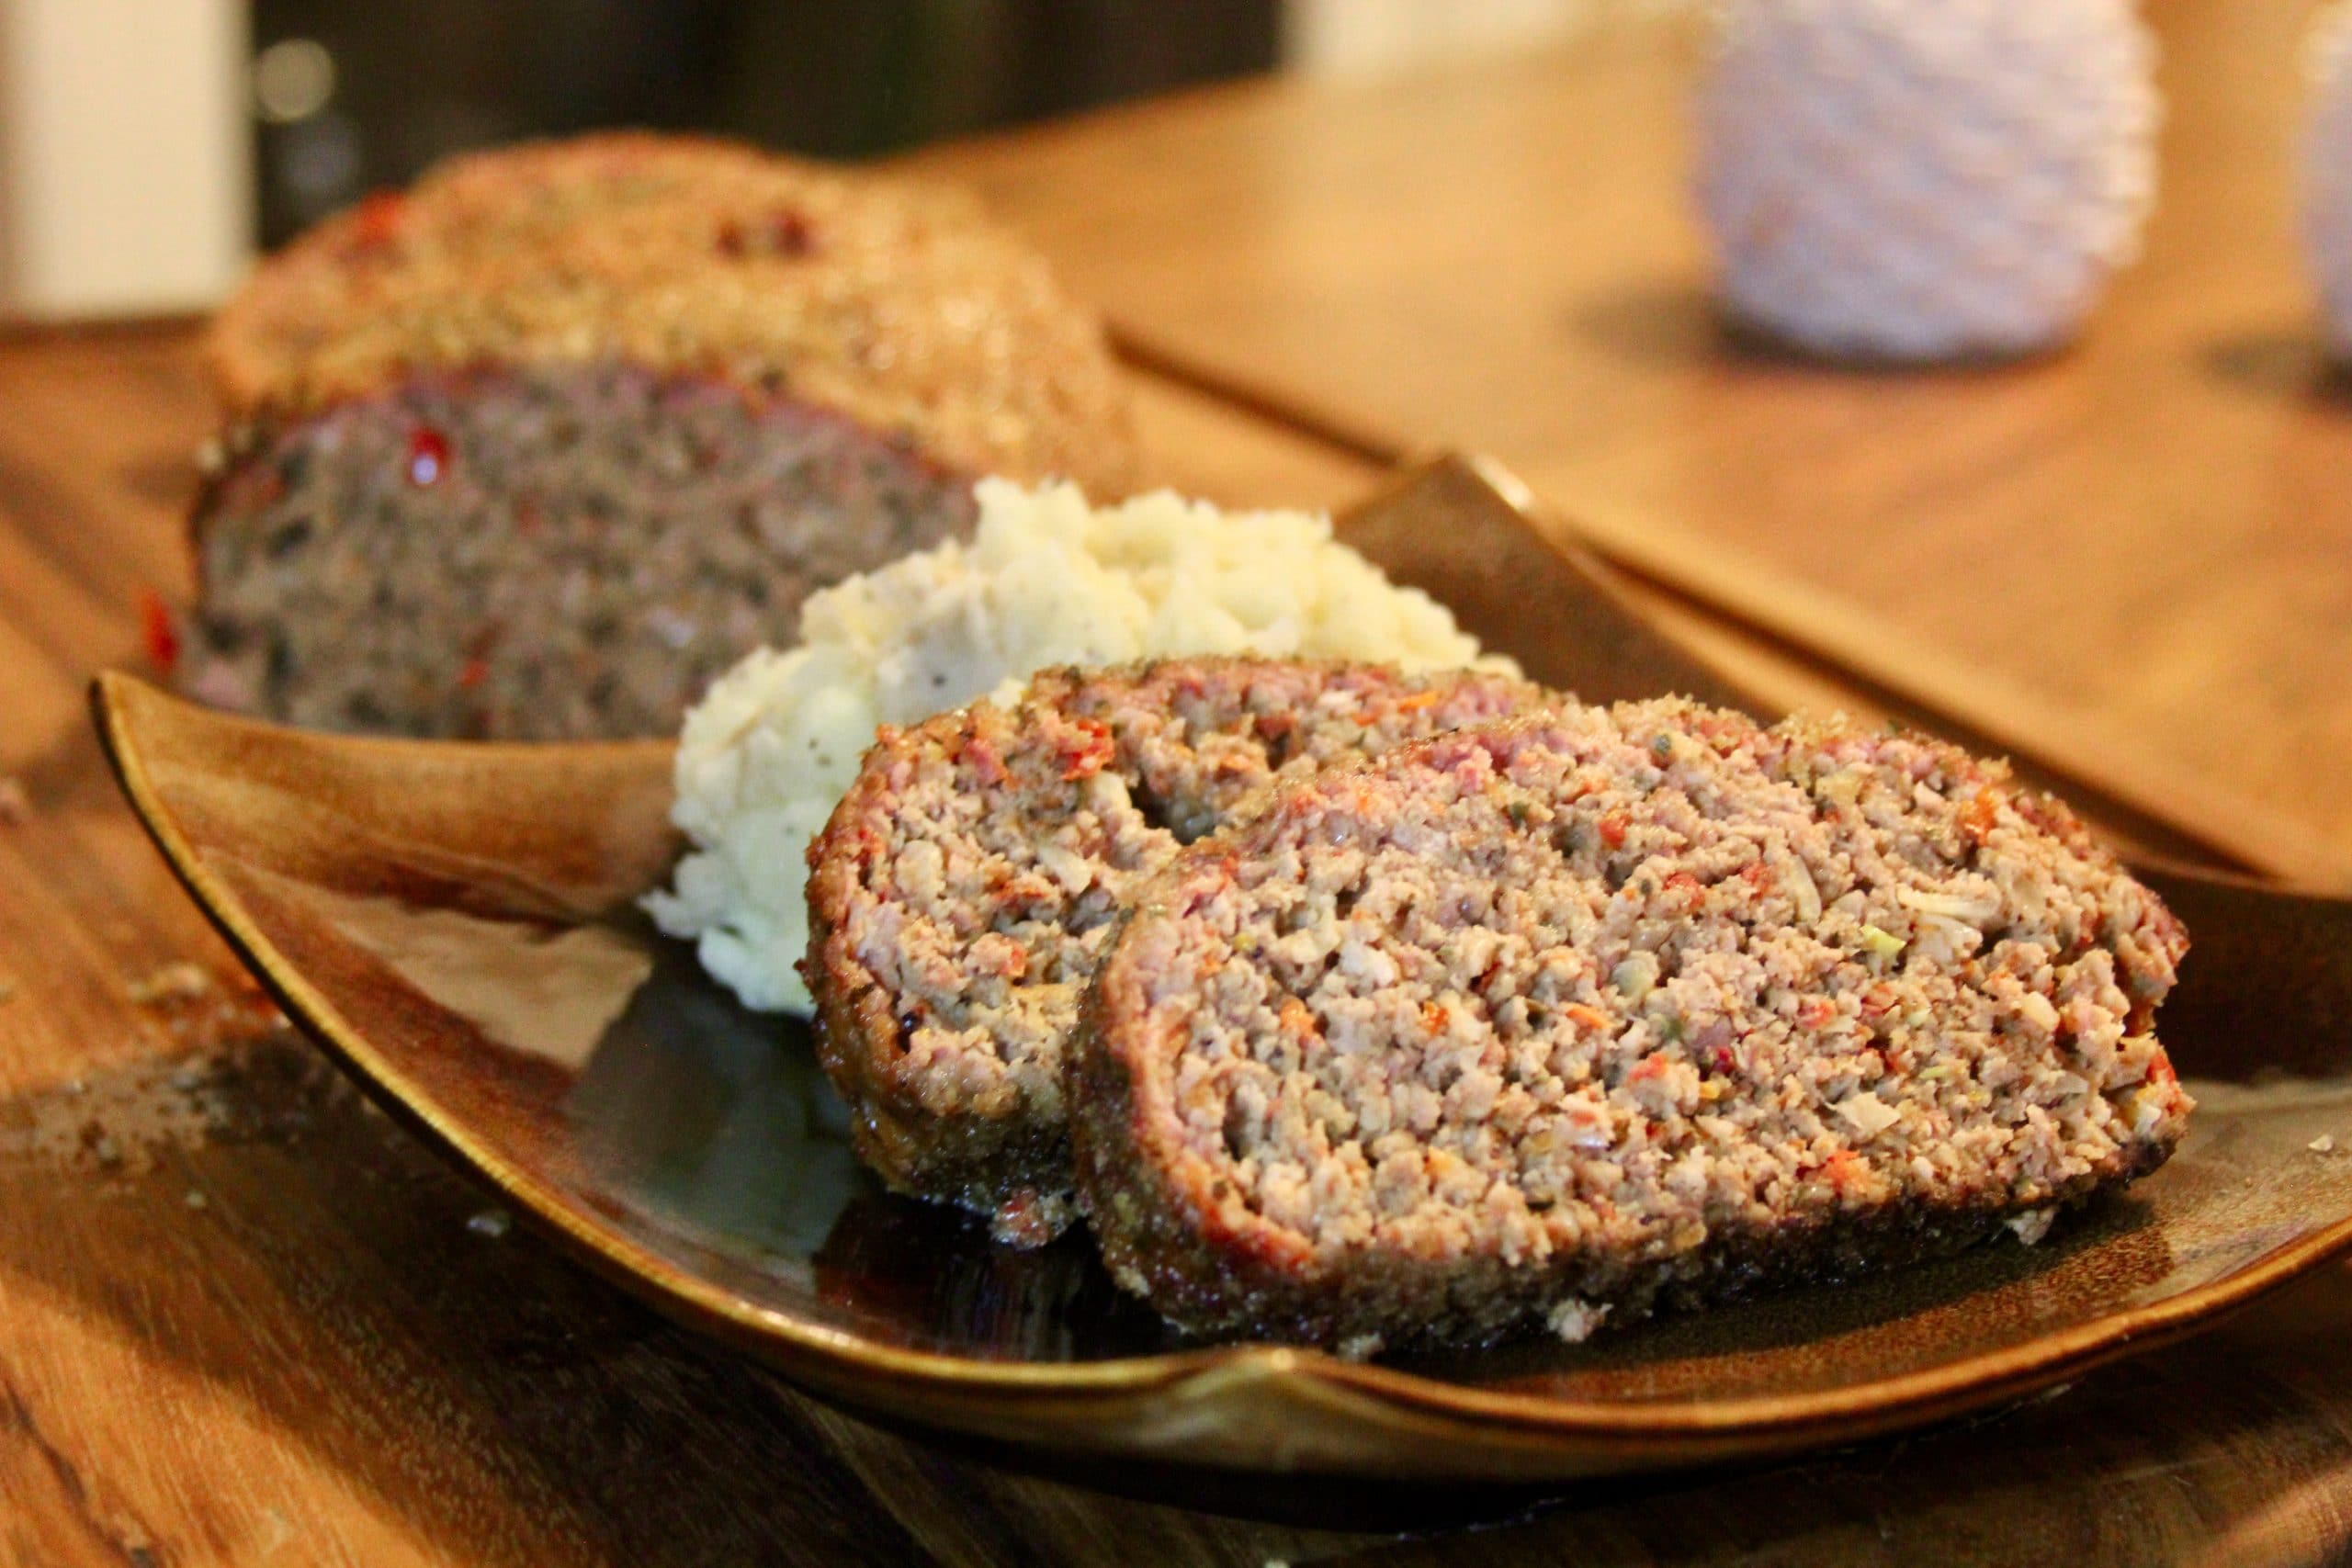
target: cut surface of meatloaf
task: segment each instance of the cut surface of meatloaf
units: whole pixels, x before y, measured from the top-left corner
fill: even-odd
[[[1375,666],[1250,659],[1177,659],[1103,671],[1042,671],[1010,708],[984,701],[902,730],[885,729],[809,855],[811,942],[804,971],[817,1005],[819,1054],[851,1106],[859,1154],[894,1188],[992,1213],[1003,1239],[1031,1242],[1050,1238],[1072,1217],[1063,1089],[1064,1045],[1088,980],[1132,888],[1281,776],[1561,699],[1512,677],[1467,671],[1408,675]]]
[[[2057,1209],[2161,1165],[2192,1109],[2150,1026],[2188,943],[2180,924],[2057,804],[2012,785],[2006,770],[1924,738],[1798,719],[1774,728],[1676,699],[1478,727],[1282,784],[1261,815],[1188,849],[1135,894],[1136,911],[1102,963],[1071,1059],[1069,1113],[1082,1202],[1114,1275],[1187,1328],[1340,1346],[1482,1342],[1541,1325],[1576,1339],[1602,1321],[1953,1248],[2010,1226],[2032,1240]]]
[[[1137,467],[1129,409],[1097,322],[1062,296],[1042,263],[955,194],[854,175],[714,141],[624,134],[468,156],[322,225],[266,263],[216,321],[209,348],[231,422],[193,518],[199,585],[181,684],[202,696],[278,717],[334,728],[535,738],[665,732],[715,671],[763,642],[790,642],[808,592],[969,529],[974,479],[1071,478],[1102,496],[1130,489]]]
[[[654,735],[674,730],[685,705],[752,647],[791,640],[810,591],[969,528],[971,487],[833,414],[783,401],[760,408],[716,384],[658,380],[636,369],[602,365],[409,380],[396,390],[338,405],[227,470],[213,487],[197,536],[201,592],[184,685],[216,705],[321,728],[514,739]]]

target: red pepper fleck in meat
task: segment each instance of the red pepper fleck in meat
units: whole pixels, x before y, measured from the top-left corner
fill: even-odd
[[[382,250],[396,242],[405,218],[406,197],[402,193],[393,190],[379,190],[364,197],[355,209],[353,231],[356,248],[365,251]]]
[[[1987,785],[1977,793],[1961,812],[1961,822],[1964,832],[1976,844],[1981,845],[1986,841],[1996,822],[2001,792]]]
[[[718,250],[730,258],[740,258],[756,252],[795,259],[805,256],[815,250],[814,229],[805,215],[793,209],[776,209],[747,226],[742,220],[730,218],[721,222],[715,238]]]
[[[181,642],[175,620],[164,600],[153,590],[141,588],[138,595],[142,647],[149,663],[161,674],[169,677],[176,671],[181,652]]]
[[[1095,720],[1082,718],[1074,722],[1082,738],[1076,745],[1065,744],[1060,752],[1065,763],[1062,778],[1067,782],[1086,778],[1101,772],[1114,755],[1114,746],[1108,728]]]
[[[437,482],[447,470],[450,457],[450,447],[447,437],[431,424],[421,424],[413,431],[408,444],[406,474],[410,482],[416,487],[428,487]]]

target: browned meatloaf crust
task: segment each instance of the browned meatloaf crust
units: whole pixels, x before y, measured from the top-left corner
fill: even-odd
[[[1130,889],[1277,776],[1558,700],[1516,679],[1474,671],[1408,676],[1378,666],[1194,658],[1098,672],[1046,671],[1010,710],[985,701],[903,730],[885,729],[810,854],[811,945],[803,970],[818,1006],[820,1055],[853,1109],[859,1154],[895,1188],[992,1213],[1006,1239],[1045,1240],[1069,1218],[1070,1169],[1063,1106],[1063,1047],[1084,988]]]
[[[1043,264],[952,194],[845,174],[716,142],[616,134],[469,156],[323,224],[266,264],[219,316],[210,349],[232,423],[193,518],[200,584],[181,683],[224,705],[321,727],[529,738],[666,732],[709,677],[758,643],[791,640],[808,592],[969,528],[973,479],[1073,477],[1100,496],[1129,489],[1137,467],[1128,408],[1097,323],[1061,295]]]
[[[1072,1055],[1069,1111],[1081,1199],[1114,1275],[1186,1327],[1342,1346],[1483,1341],[1541,1324],[1575,1339],[1601,1321],[1948,1248],[2011,1224],[2031,1239],[2059,1207],[2161,1165],[2192,1108],[2150,1025],[2188,943],[2179,924],[2055,803],[2013,787],[2005,770],[1926,739],[1800,720],[1770,728],[1676,699],[1482,726],[1283,784],[1263,814],[1190,848],[1150,881],[1100,970]]]

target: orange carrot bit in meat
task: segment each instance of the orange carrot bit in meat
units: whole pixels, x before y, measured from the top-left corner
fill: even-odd
[[[1099,773],[1114,757],[1115,750],[1109,728],[1097,721],[1080,718],[1075,722],[1083,738],[1074,745],[1064,744],[1060,751],[1066,765],[1061,776],[1066,782],[1082,779]]]
[[[1996,824],[2003,793],[1987,785],[1980,791],[1961,812],[1961,824],[1967,836],[1979,845],[1984,844]]]
[[[1393,705],[1394,711],[1400,713],[1412,713],[1432,706],[1438,702],[1440,694],[1433,690],[1426,690],[1398,698]]]
[[[1819,1173],[1823,1179],[1834,1189],[1842,1191],[1860,1183],[1866,1174],[1866,1168],[1860,1156],[1852,1149],[1841,1149],[1831,1155],[1822,1165]]]
[[[1278,1010],[1280,1023],[1285,1032],[1306,1041],[1320,1042],[1322,1033],[1310,1012],[1301,1000],[1295,997],[1284,997]]]
[[[1584,1004],[1569,1004],[1562,1010],[1565,1016],[1584,1029],[1596,1031],[1605,1028],[1608,1022],[1606,1015],[1597,1009]]]
[[[1598,830],[1600,840],[1610,849],[1622,848],[1630,827],[1630,817],[1623,810],[1613,810],[1603,815],[1599,820]]]
[[[1838,1012],[1834,1002],[1823,997],[1807,997],[1798,1003],[1797,1017],[1799,1022],[1808,1028],[1818,1030],[1831,1021]]]

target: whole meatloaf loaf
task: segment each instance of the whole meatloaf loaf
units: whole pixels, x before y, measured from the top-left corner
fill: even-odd
[[[1063,1049],[1088,980],[1133,887],[1279,776],[1559,700],[1521,680],[1484,671],[1403,674],[1384,667],[1329,662],[1207,658],[1167,660],[1104,671],[1046,671],[1011,708],[986,700],[903,730],[885,729],[809,855],[811,941],[804,973],[817,1004],[819,1054],[852,1108],[858,1153],[894,1188],[990,1213],[1005,1240],[1042,1242],[1070,1219],[1070,1162],[1064,1116]]]
[[[2009,1226],[2035,1240],[2058,1208],[2158,1167],[2183,1134],[2191,1107],[2150,1026],[2187,945],[2181,926],[2055,803],[2014,788],[2004,770],[1928,739],[1797,720],[1774,728],[1677,699],[1477,727],[1283,784],[1263,814],[1192,847],[1151,880],[1099,971],[1072,1060],[1069,1111],[1082,1201],[1114,1275],[1184,1326],[1373,1349],[1384,1343],[1484,1341],[1539,1324],[1576,1339],[1603,1320],[1950,1249]]]
[[[707,682],[756,645],[790,642],[808,592],[968,528],[977,477],[1073,478],[1098,493],[1124,493],[1136,463],[1128,411],[1096,322],[1064,299],[1043,265],[952,193],[897,186],[711,141],[613,134],[469,156],[323,224],[266,264],[218,317],[209,349],[232,422],[193,517],[199,584],[181,684],[220,704],[315,727],[525,738],[667,733]]]

